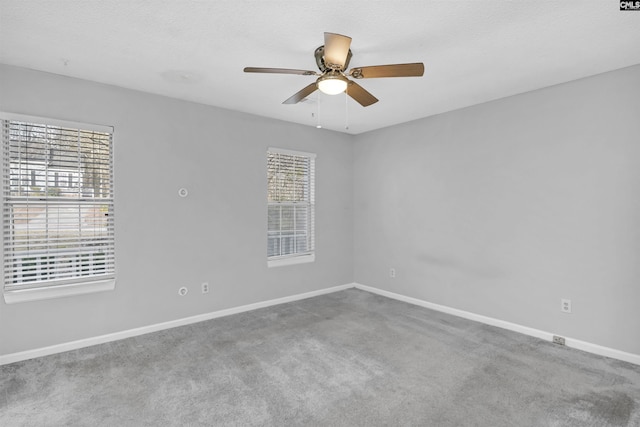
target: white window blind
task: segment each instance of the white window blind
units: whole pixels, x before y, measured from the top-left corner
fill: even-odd
[[[270,148],[268,152],[268,246],[267,250],[268,260],[275,260],[287,258],[313,255],[314,251],[315,169],[315,154],[298,152],[274,148]]]
[[[76,284],[88,284],[115,278],[113,187],[113,157],[112,128],[104,126],[86,125],[4,114],[0,114],[2,128],[3,226],[3,274],[5,295],[9,292]]]

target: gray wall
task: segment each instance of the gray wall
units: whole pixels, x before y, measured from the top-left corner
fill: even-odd
[[[0,65],[0,110],[83,122],[114,125],[117,283],[115,291],[95,294],[10,305],[0,302],[0,354],[7,354],[158,323],[223,309],[353,282],[352,255],[352,145],[350,136],[89,82]],[[266,148],[272,146],[317,153],[316,168],[316,263],[267,269],[266,264]],[[204,280],[210,282],[211,292],[202,296],[199,287]],[[187,297],[178,297],[177,289],[184,285],[191,289]],[[182,187],[188,188],[190,196],[183,200],[176,192]]]
[[[236,306],[321,289],[353,281],[448,306],[634,353],[640,354],[640,145],[640,66],[633,67],[353,137],[98,84],[0,65],[0,110],[115,126],[117,289],[112,292],[12,305],[0,304],[0,355],[157,323]],[[317,254],[315,263],[266,269],[265,150],[270,146],[317,152]],[[573,299],[573,314],[560,313],[560,297]],[[198,291],[202,281],[210,281],[212,292],[203,296]],[[182,284],[190,287],[189,295],[180,299],[176,291]],[[191,190],[186,200],[176,196],[180,186]],[[388,278],[389,267],[397,268],[397,278]]]
[[[354,148],[354,242],[355,281],[401,294],[640,355],[640,65],[357,136]],[[572,299],[573,314],[563,314],[560,310],[560,298]],[[397,268],[396,279],[389,278],[389,267]]]

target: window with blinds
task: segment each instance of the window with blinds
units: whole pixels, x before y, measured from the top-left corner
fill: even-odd
[[[268,210],[267,253],[269,266],[313,261],[314,253],[315,164],[315,154],[273,148],[269,148],[268,153],[267,182]]]
[[[2,128],[3,220],[3,272],[5,299],[8,293],[53,288],[88,285],[97,282],[113,281],[115,272],[114,247],[113,170],[112,127],[87,125],[5,114],[0,114]]]

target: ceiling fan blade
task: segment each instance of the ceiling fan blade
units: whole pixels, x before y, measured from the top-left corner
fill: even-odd
[[[339,70],[344,70],[352,39],[350,37],[338,34],[324,32],[324,61],[326,66],[331,69],[338,67]]]
[[[281,68],[271,68],[249,67],[245,67],[243,72],[252,73],[268,73],[283,74],[306,75],[319,75],[315,71],[304,70]]]
[[[316,90],[317,90],[316,82],[313,82],[283,102],[283,104],[295,104],[299,102],[308,96]]]
[[[346,93],[359,103],[364,107],[366,107],[375,103],[379,100],[376,98],[357,83],[352,81],[349,81]]]
[[[357,79],[364,78],[400,77],[424,76],[424,63],[409,63],[407,64],[399,64],[375,66],[370,66],[354,68],[350,70],[349,75]]]

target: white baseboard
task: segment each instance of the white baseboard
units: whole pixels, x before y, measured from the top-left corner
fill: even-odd
[[[0,365],[8,364],[21,361],[91,346],[154,332],[222,317],[276,305],[286,303],[353,288],[355,284],[348,284],[275,299],[241,306],[217,311],[147,326],[127,330],[109,334],[63,343],[36,349],[4,355],[0,355]]]
[[[195,323],[276,305],[300,300],[353,288],[362,290],[390,298],[453,315],[463,318],[498,327],[538,338],[547,341],[551,341],[554,334],[552,333],[481,315],[445,306],[387,291],[357,283],[353,283],[319,290],[231,308],[189,317],[142,327],[50,346],[31,350],[4,355],[0,355],[0,365],[7,364],[105,343],[158,331]],[[630,353],[567,337],[565,337],[565,346],[639,365],[640,365],[640,355]]]
[[[549,341],[552,341],[553,333],[540,330],[497,319],[437,304],[387,291],[361,284],[355,282],[354,287],[365,291],[412,304],[442,312],[489,325],[498,327]],[[595,354],[620,360],[638,365],[640,365],[640,355],[634,354],[575,339],[571,338],[565,337],[565,346]]]

